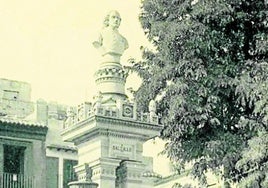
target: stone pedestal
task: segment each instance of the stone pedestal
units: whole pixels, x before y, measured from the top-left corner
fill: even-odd
[[[143,173],[149,171],[153,171],[152,166],[147,164],[145,157],[142,156],[143,148],[143,143],[147,140],[158,135],[162,127],[156,121],[151,123],[150,118],[144,118],[145,114],[141,116],[137,115],[135,111],[130,112],[134,104],[126,103],[129,107],[127,108],[114,109],[114,107],[110,108],[102,104],[98,106],[95,112],[84,119],[78,121],[74,124],[66,128],[62,134],[64,140],[74,142],[78,149],[78,164],[75,168],[79,181],[84,181],[87,176],[87,164],[91,171],[91,180],[99,185],[100,188],[148,188],[153,188],[153,183],[149,185],[145,177],[143,177]]]
[[[99,92],[100,92],[104,95],[105,99],[108,94],[109,97],[125,99],[128,97],[125,94],[125,84],[128,73],[123,69],[120,63],[103,63],[100,68],[96,71],[94,76],[95,78],[96,85]]]

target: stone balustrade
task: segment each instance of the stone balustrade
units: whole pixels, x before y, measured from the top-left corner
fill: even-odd
[[[67,109],[67,118],[64,124],[64,127],[67,128],[94,116],[99,116],[112,118],[119,119],[136,121],[141,122],[154,124],[158,124],[159,122],[159,117],[155,114],[150,113],[138,112],[134,103],[126,102],[122,103],[119,107],[115,106],[103,105],[95,105],[95,106],[90,103],[85,102],[79,105],[75,108],[73,107],[69,109],[69,112]]]

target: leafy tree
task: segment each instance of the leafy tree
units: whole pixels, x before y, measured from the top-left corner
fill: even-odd
[[[267,61],[268,53],[268,25],[267,21],[268,15],[268,4],[267,0],[183,0],[143,0],[140,17],[141,24],[149,40],[154,44],[156,49],[152,51],[142,47],[143,60],[139,62],[132,61],[131,69],[139,74],[144,81],[135,95],[140,109],[145,111],[149,100],[158,99],[158,112],[161,116],[161,122],[164,126],[162,133],[162,138],[167,139],[166,152],[171,159],[182,166],[189,161],[195,161],[192,174],[200,180],[200,186],[206,186],[206,180],[204,174],[208,169],[220,175],[228,182],[239,182],[249,187],[267,184],[267,161],[268,157],[267,148],[267,139],[262,135],[267,135],[268,127],[268,65]],[[251,159],[252,153],[256,155]],[[256,146],[261,149],[256,150]]]

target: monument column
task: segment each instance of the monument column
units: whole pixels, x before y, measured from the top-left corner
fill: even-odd
[[[153,159],[142,156],[142,146],[145,141],[159,135],[162,126],[158,124],[158,117],[155,113],[155,103],[151,103],[150,113],[137,112],[135,103],[129,101],[125,93],[125,85],[127,74],[120,63],[120,58],[125,50],[128,48],[128,41],[119,33],[118,29],[121,22],[121,17],[117,11],[112,11],[105,17],[104,26],[97,41],[93,42],[94,47],[99,51],[102,57],[99,68],[94,75],[98,93],[94,98],[92,103],[87,107],[79,105],[76,112],[71,108],[69,108],[62,136],[64,141],[74,142],[78,149],[78,165],[74,168],[78,176],[78,181],[69,183],[70,188],[87,188],[99,185],[100,188],[153,188],[153,182],[150,183],[142,174],[153,171],[151,163]]]

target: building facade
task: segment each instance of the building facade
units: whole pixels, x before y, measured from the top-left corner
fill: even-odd
[[[27,187],[31,188],[36,187],[46,187],[46,182],[44,178],[46,176],[46,167],[45,142],[48,129],[47,127],[35,122],[26,121],[25,118],[33,112],[34,108],[33,103],[30,102],[30,97],[31,89],[28,83],[4,79],[0,79],[0,186],[5,188],[22,187]]]
[[[31,87],[28,83],[12,80],[4,79],[0,79],[0,187],[7,188],[34,188],[38,187],[43,188],[65,188],[69,182],[76,178],[73,168],[77,163],[77,148],[71,143],[62,141],[60,134],[63,129],[63,123],[66,118],[66,107],[53,102],[49,103],[43,100],[39,100],[36,102],[31,102]]]

